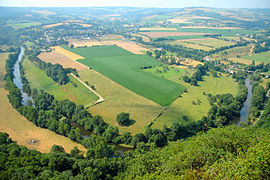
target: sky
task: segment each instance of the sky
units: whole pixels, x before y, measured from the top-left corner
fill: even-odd
[[[270,8],[270,0],[0,0],[0,6],[8,6],[31,7],[96,7],[119,6],[142,7],[149,7],[170,8],[196,7],[201,6],[207,7],[226,8]]]

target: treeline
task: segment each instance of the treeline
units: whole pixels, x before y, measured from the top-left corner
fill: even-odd
[[[63,67],[59,64],[53,64],[42,61],[37,57],[40,52],[36,52],[32,53],[28,56],[29,60],[35,63],[40,69],[45,71],[47,75],[47,76],[51,77],[53,81],[57,82],[58,84],[63,85],[69,82],[69,76],[68,78],[67,73]]]
[[[182,141],[173,142],[161,149],[151,146],[149,150],[142,146],[136,148],[134,152],[129,151],[121,155],[117,155],[108,157],[115,149],[106,148],[106,144],[98,138],[91,140],[90,138],[89,149],[85,157],[81,151],[76,147],[71,150],[70,154],[65,153],[63,147],[56,145],[52,146],[50,153],[41,153],[34,150],[30,150],[23,146],[19,146],[14,142],[4,133],[0,133],[0,156],[1,160],[0,169],[0,179],[100,179],[104,179],[108,180],[113,179],[225,179],[266,179],[270,176],[269,169],[270,137],[269,130],[255,127],[244,128],[233,126],[228,127],[214,128],[205,133],[199,133],[195,136],[186,140]]]
[[[261,119],[259,119],[256,125],[260,127],[267,128],[269,129],[270,127],[270,99],[268,99],[268,101],[267,105],[266,105],[263,113],[261,117]]]

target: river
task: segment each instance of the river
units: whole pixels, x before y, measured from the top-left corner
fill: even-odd
[[[33,99],[24,92],[23,91],[23,84],[21,79],[20,68],[20,63],[23,59],[24,52],[24,48],[22,46],[21,49],[20,53],[18,57],[18,59],[15,64],[14,67],[13,73],[14,77],[13,81],[15,85],[19,88],[22,94],[22,104],[25,105],[26,105],[29,100],[31,100]]]
[[[238,127],[242,122],[245,123],[248,117],[250,108],[251,108],[251,104],[252,92],[252,81],[247,77],[245,80],[245,84],[248,90],[247,98],[243,105],[243,106],[240,112],[240,119],[238,123],[237,122]]]

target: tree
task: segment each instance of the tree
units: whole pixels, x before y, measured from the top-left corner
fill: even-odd
[[[128,126],[130,122],[130,114],[128,113],[123,112],[119,114],[118,114],[116,119],[119,125],[122,126]]]

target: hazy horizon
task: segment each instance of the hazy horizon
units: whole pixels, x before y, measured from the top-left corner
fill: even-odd
[[[208,0],[207,2],[203,2],[198,0],[186,0],[182,1],[176,0],[158,0],[160,1],[152,0],[138,0],[134,1],[120,0],[109,1],[111,0],[94,0],[90,1],[82,0],[37,0],[3,0],[0,2],[0,6],[11,7],[122,7],[120,6],[129,7],[138,7],[172,8],[196,7],[200,7],[201,6],[205,7],[220,8],[270,8],[270,0],[256,0],[258,1],[250,0],[237,0],[239,1],[231,0],[227,0],[226,2],[223,0]]]

